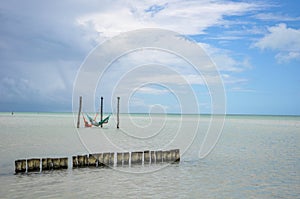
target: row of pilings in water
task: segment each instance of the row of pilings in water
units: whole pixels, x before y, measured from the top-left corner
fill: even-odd
[[[124,152],[114,152],[98,153],[86,155],[80,155],[72,156],[72,168],[97,167],[110,167],[119,166],[142,165],[142,164],[146,165],[164,163],[175,163],[180,161],[180,149],[172,149],[174,150],[161,151],[163,150],[155,151],[150,151]],[[15,160],[15,173],[39,172],[44,171],[64,169],[68,169],[68,160],[67,156],[62,158],[38,158]]]

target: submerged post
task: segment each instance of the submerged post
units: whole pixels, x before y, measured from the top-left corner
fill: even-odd
[[[103,97],[101,97],[101,101],[100,112],[100,121],[104,120],[103,119]],[[103,124],[101,124],[101,129],[103,126]]]
[[[119,129],[119,107],[120,97],[117,97],[117,129]]]
[[[80,118],[82,103],[82,96],[80,96],[79,101],[79,108],[78,117],[77,124],[77,128],[79,128],[80,124]]]

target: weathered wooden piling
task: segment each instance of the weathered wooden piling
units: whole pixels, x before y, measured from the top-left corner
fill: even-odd
[[[114,166],[114,153],[110,153],[109,165],[112,166]]]
[[[130,165],[129,162],[131,162],[131,165],[138,164],[145,164],[165,163],[172,163],[180,161],[180,149],[172,149],[174,150],[162,151],[153,151],[145,150],[147,151],[127,152],[111,152],[83,155],[72,156],[73,168],[82,167],[93,167],[110,166],[112,167],[117,166],[121,166]],[[61,158],[38,158],[15,160],[15,173],[37,172],[55,169],[68,169],[68,157]],[[114,160],[116,155],[116,161]]]
[[[89,154],[88,159],[88,166],[91,167],[96,167],[97,165],[97,160],[95,156],[91,154]]]
[[[77,127],[78,129],[80,126],[80,118],[82,103],[82,96],[80,96],[79,101],[79,109],[78,114]]]
[[[78,155],[78,167],[84,167],[88,166],[87,155]]]
[[[123,158],[123,153],[118,152],[117,155],[117,163],[116,161],[117,166],[122,166]]]
[[[98,167],[102,167],[105,166],[104,163],[103,154],[101,153],[96,154],[95,155],[97,158],[98,163]]]
[[[129,164],[130,154],[129,152],[124,152],[123,155],[123,165],[128,165]]]
[[[162,151],[162,160],[163,162],[167,162],[167,155],[168,151]]]
[[[166,157],[165,162],[172,162],[171,151],[166,151],[165,154],[166,152]]]
[[[143,153],[145,152],[137,152],[138,154],[138,163],[142,163],[143,159]]]
[[[21,173],[26,172],[26,159],[21,159],[23,160],[16,160],[15,163],[15,173]]]
[[[67,169],[68,167],[68,158],[66,157],[62,157],[64,158],[60,158],[60,169]]]
[[[156,161],[155,155],[155,151],[151,151],[151,164],[154,164]]]
[[[156,163],[161,163],[162,161],[162,151],[157,151],[155,152],[156,158]]]
[[[47,166],[48,170],[54,169],[53,168],[53,163],[52,158],[47,158]]]
[[[34,158],[32,159],[28,159],[27,162],[27,171],[30,172],[39,172],[40,170],[40,159]]]
[[[178,152],[176,152],[180,150],[178,149],[172,149],[174,150],[170,150],[170,162],[176,162],[177,158],[178,157],[176,157]]]
[[[42,171],[49,170],[47,162],[47,158],[42,158]]]
[[[136,163],[136,162],[138,158],[137,152],[131,152],[131,164]]]
[[[100,119],[102,122],[103,118],[103,97],[101,97],[101,101],[100,105],[101,103],[100,108]],[[103,124],[101,124],[101,129],[103,126]]]
[[[53,163],[53,169],[55,170],[56,169],[60,169],[60,158],[54,158],[52,159]]]
[[[93,154],[89,154],[91,155],[95,158],[95,162],[94,166],[97,166],[95,167],[100,166],[101,166],[99,162],[99,158],[101,154],[99,153],[95,153]]]
[[[109,166],[110,158],[110,153],[103,153],[103,163],[105,166]]]
[[[76,156],[72,156],[72,166],[73,168],[77,168],[78,166],[78,157]]]
[[[175,159],[174,162],[180,162],[180,150],[179,149],[175,149],[174,151],[175,155]]]
[[[144,151],[144,164],[149,164],[150,162],[150,151]]]
[[[120,97],[117,97],[117,129],[119,129],[119,113],[120,113],[119,109]]]
[[[142,162],[143,152],[132,152],[131,155],[131,164],[141,164]]]

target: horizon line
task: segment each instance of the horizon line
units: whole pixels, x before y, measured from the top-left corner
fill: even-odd
[[[163,115],[163,114],[168,115],[209,115],[214,115],[219,116],[217,115],[224,116],[300,116],[300,114],[272,114],[246,113],[229,113],[221,114],[203,113],[156,113],[138,112],[134,112],[130,113],[120,112],[120,114],[138,114],[142,115],[146,114]],[[38,114],[43,113],[49,113],[53,114],[58,113],[64,113],[68,114],[72,113],[76,113],[78,112],[64,111],[0,111],[0,113],[10,113],[8,114],[15,113],[13,114],[20,113],[34,113]],[[104,112],[104,114],[111,114],[113,115],[117,113],[109,112]],[[89,111],[86,113],[99,113],[97,112],[93,112]]]

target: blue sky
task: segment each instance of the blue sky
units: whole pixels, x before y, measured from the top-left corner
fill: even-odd
[[[281,1],[277,0],[251,1],[200,0],[176,1],[88,1],[54,1],[44,2],[31,0],[27,1],[5,0],[0,3],[0,65],[1,69],[0,78],[0,111],[72,111],[72,99],[73,85],[78,71],[89,52],[102,42],[121,33],[142,28],[162,28],[178,32],[196,41],[212,59],[217,66],[224,83],[226,98],[226,112],[230,114],[263,114],[286,115],[300,115],[300,4],[296,1]],[[180,106],[171,92],[166,87],[155,85],[140,86],[138,91],[133,94],[131,100],[126,102],[128,106],[122,111],[140,112],[159,111],[163,109],[167,112],[180,112]],[[194,84],[194,75],[185,76],[197,95],[199,109],[201,113],[209,113],[211,109],[209,94],[204,85]],[[151,63],[151,54],[156,59],[153,52],[148,53],[140,52],[120,59],[118,63],[123,66],[129,63],[141,64],[139,60],[148,57]],[[105,99],[106,111],[111,111],[110,105],[113,100],[107,96],[109,91],[99,85],[95,96],[103,95]],[[165,55],[161,64],[180,63],[175,57]],[[165,76],[163,83],[169,82],[183,86],[178,82],[174,82],[172,77]],[[160,76],[148,71],[152,79],[158,79]],[[111,75],[119,74],[112,67]],[[125,81],[122,86],[133,86]],[[162,52],[156,56],[162,59]],[[131,80],[138,77],[131,76]]]

